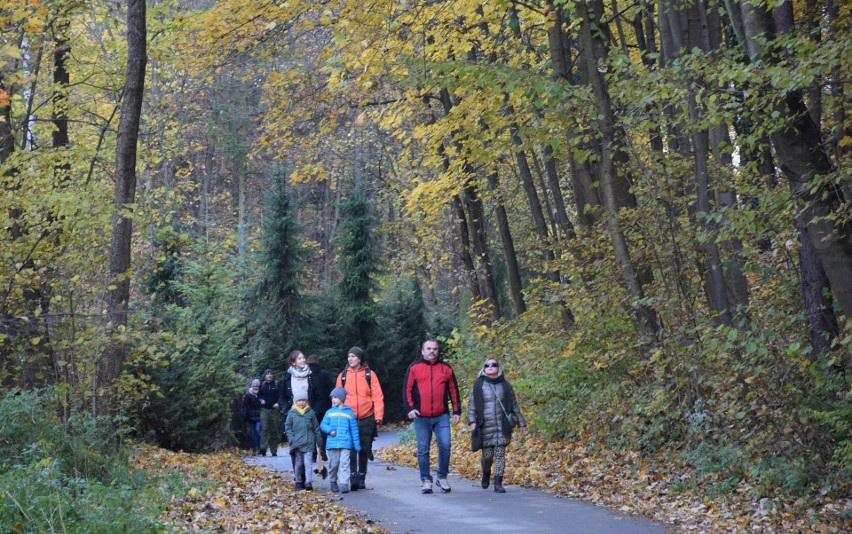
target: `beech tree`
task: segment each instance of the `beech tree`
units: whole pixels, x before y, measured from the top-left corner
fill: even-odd
[[[113,333],[110,343],[104,351],[98,375],[101,387],[109,389],[121,373],[126,348],[122,335],[128,321],[132,260],[131,256],[132,214],[136,191],[137,144],[142,107],[147,55],[146,0],[129,0],[127,14],[127,63],[115,155],[115,189],[112,222],[112,234],[109,258],[110,285],[108,289],[106,302],[110,326]]]

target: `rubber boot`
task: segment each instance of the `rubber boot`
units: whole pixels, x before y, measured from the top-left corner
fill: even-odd
[[[501,476],[495,476],[494,481],[494,489],[495,493],[505,493],[505,489],[503,487],[502,483],[503,477]]]
[[[364,490],[366,489],[365,480],[366,474],[364,473],[359,473],[358,476],[358,489]]]
[[[482,462],[482,472],[481,487],[486,490],[490,485],[491,467],[491,463]]]
[[[356,472],[352,472],[350,478],[350,484],[349,484],[351,491],[357,491],[359,488],[359,480],[358,473]]]

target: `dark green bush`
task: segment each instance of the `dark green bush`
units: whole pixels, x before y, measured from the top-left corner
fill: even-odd
[[[56,399],[49,390],[33,392],[12,391],[0,399],[0,525],[0,532],[77,532],[81,533],[134,532],[162,532],[164,527],[158,518],[172,494],[180,492],[182,481],[175,479],[151,480],[145,473],[133,466],[129,459],[129,450],[120,440],[122,425],[106,417],[95,418],[86,412],[75,413],[65,422],[56,417]]]

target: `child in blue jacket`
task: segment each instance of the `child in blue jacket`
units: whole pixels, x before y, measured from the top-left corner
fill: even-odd
[[[349,485],[351,473],[350,460],[350,450],[360,451],[360,442],[357,421],[351,408],[345,405],[346,391],[341,387],[337,387],[332,390],[330,395],[332,406],[323,417],[320,428],[323,433],[327,434],[326,449],[329,460],[330,488],[332,492],[348,493],[350,489]]]

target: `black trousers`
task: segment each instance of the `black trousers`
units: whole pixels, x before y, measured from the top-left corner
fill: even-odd
[[[357,421],[358,426],[361,449],[360,453],[353,449],[350,454],[350,463],[352,471],[363,474],[367,474],[367,464],[371,453],[373,440],[376,434],[376,423],[374,415],[371,415]]]

